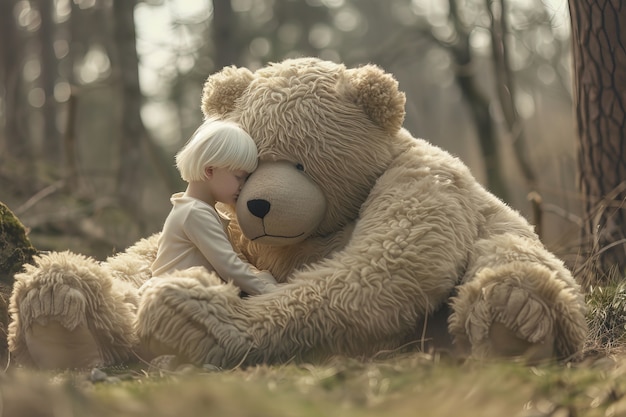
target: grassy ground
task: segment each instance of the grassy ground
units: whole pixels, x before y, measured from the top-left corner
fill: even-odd
[[[211,372],[200,369],[187,369],[177,373],[155,372],[127,369],[103,369],[107,376],[76,372],[54,374],[14,369],[4,375],[0,383],[4,401],[4,417],[23,416],[71,417],[78,416],[177,416],[243,416],[395,416],[531,417],[538,416],[626,416],[626,360],[607,357],[571,364],[555,364],[531,367],[512,362],[464,363],[421,353],[414,353],[383,361],[362,363],[352,359],[338,358],[325,366],[289,365],[268,367],[264,366],[225,372]]]
[[[289,364],[278,366],[263,366],[219,372],[206,368],[183,367],[175,372],[169,372],[167,360],[156,367],[124,367],[78,372],[49,373],[11,367],[4,373],[0,372],[0,417],[110,417],[114,416],[135,417],[143,416],[164,417],[222,416],[227,417],[389,416],[462,417],[577,417],[586,416],[613,417],[626,416],[626,354],[624,341],[626,325],[626,279],[616,280],[611,286],[592,290],[587,299],[590,330],[585,359],[573,362],[547,364],[533,367],[511,361],[480,362],[418,352],[406,353],[385,360],[364,362],[348,358],[337,358],[323,365]]]

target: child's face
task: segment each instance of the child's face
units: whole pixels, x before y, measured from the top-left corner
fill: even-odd
[[[209,181],[209,185],[215,201],[230,205],[234,205],[236,202],[240,191],[248,177],[249,173],[242,170],[230,170],[222,168],[214,168],[213,173]]]

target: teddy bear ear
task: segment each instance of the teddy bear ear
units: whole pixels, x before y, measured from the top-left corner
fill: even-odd
[[[204,85],[203,90],[201,107],[205,117],[218,116],[223,116],[234,109],[236,100],[240,97],[251,82],[253,78],[252,72],[246,68],[238,68],[234,66],[229,66],[216,73],[209,76]]]
[[[348,79],[354,88],[355,100],[358,105],[362,107],[370,119],[394,135],[401,128],[404,121],[405,113],[405,106],[406,98],[404,93],[399,91],[398,87],[398,83],[393,76],[384,72],[381,68],[371,64],[356,68],[346,70]]]

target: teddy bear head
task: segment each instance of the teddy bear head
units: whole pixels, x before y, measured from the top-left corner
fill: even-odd
[[[370,65],[349,69],[343,65],[312,58],[298,58],[268,65],[253,72],[245,68],[228,67],[209,77],[204,86],[201,108],[206,116],[231,120],[240,124],[255,140],[259,151],[259,167],[250,177],[240,194],[236,209],[238,222],[244,235],[249,239],[260,244],[287,245],[300,242],[311,236],[326,236],[339,230],[358,217],[359,210],[377,179],[387,168],[394,157],[401,151],[397,137],[403,123],[405,98],[394,78],[376,66]]]

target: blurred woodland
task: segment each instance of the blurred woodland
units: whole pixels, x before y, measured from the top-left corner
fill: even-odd
[[[30,241],[40,250],[71,250],[101,259],[160,229],[170,208],[169,195],[184,188],[174,165],[174,155],[201,121],[200,96],[206,77],[226,65],[246,66],[253,70],[269,62],[300,55],[316,56],[353,66],[371,62],[394,74],[407,96],[406,129],[462,158],[485,185],[536,224],[546,245],[572,265],[579,255],[582,199],[577,191],[576,126],[572,97],[571,35],[567,1],[540,0],[216,0],[212,1],[160,0],[1,0],[0,9],[0,198],[28,228]]]

